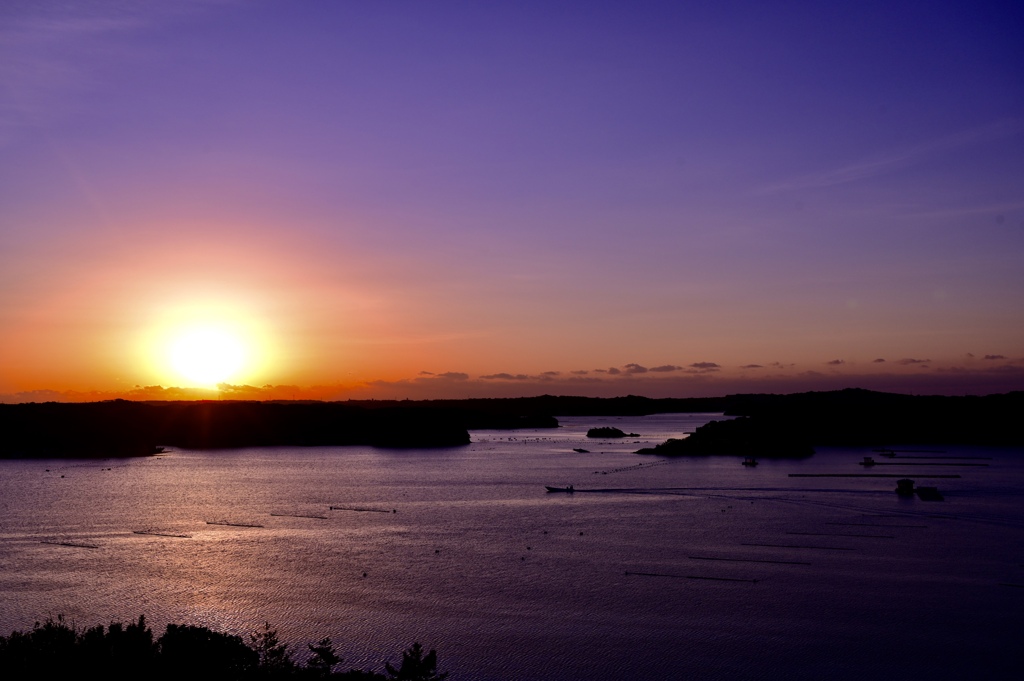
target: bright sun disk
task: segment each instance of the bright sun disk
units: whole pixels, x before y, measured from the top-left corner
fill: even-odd
[[[246,363],[247,355],[246,347],[238,335],[224,328],[205,326],[188,329],[179,334],[169,345],[169,359],[171,366],[177,374],[191,382],[206,386],[212,386],[224,381],[239,372]]]

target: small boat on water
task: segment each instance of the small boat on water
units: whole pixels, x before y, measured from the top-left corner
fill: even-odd
[[[746,457],[742,462],[742,466],[752,467],[758,465],[758,461],[753,457]]]
[[[876,465],[876,463],[873,458],[874,457],[869,456],[865,456],[862,461],[858,464],[863,466],[868,467]]]
[[[575,491],[573,485],[566,486],[568,487],[563,487],[545,486],[548,493],[552,493],[559,492],[568,493],[572,493]]]

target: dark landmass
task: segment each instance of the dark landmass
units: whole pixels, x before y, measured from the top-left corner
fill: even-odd
[[[733,455],[754,456],[769,458],[799,458],[811,456],[814,452],[811,442],[800,431],[785,424],[780,424],[767,419],[741,417],[733,420],[712,421],[696,429],[694,433],[684,439],[671,439],[652,448],[639,449],[637,453],[673,456]]]
[[[658,399],[630,396],[610,399],[546,395],[529,398],[406,401],[288,402],[207,401],[191,402],[129,402],[0,404],[0,457],[91,457],[136,456],[154,453],[159,445],[198,448],[362,445],[415,448],[468,445],[470,429],[558,428],[557,415],[646,415],[660,413],[717,413],[749,417],[749,423],[714,426],[658,453],[720,453],[760,441],[762,451],[745,449],[735,454],[767,456],[799,456],[805,445],[866,445],[931,444],[1024,445],[1024,430],[1017,426],[1024,409],[1024,391],[980,397],[915,396],[852,389],[787,395],[745,394],[713,398]]]
[[[308,645],[308,658],[304,664],[297,663],[289,646],[281,642],[276,631],[269,625],[250,635],[248,643],[238,636],[199,626],[168,624],[164,634],[157,639],[142,617],[126,625],[119,622],[82,629],[69,625],[59,615],[57,620],[50,619],[27,632],[15,631],[9,636],[0,636],[0,675],[7,679],[62,679],[85,678],[125,680],[148,679],[221,679],[225,681],[296,679],[333,679],[337,681],[393,681],[404,680],[443,681],[449,674],[437,672],[437,653],[433,650],[426,652],[417,642],[404,651],[398,668],[386,662],[384,673],[354,669],[344,672],[333,671],[343,663],[329,637]]]
[[[154,404],[120,401],[78,404],[55,403],[0,405],[0,457],[70,457],[75,458],[140,456],[154,453],[162,445],[199,449],[257,446],[315,446],[360,445],[400,448],[448,447],[468,444],[471,438],[458,413],[435,410],[394,407],[368,410],[341,403],[209,402],[170,402]]]
[[[631,395],[612,398],[593,398],[589,397],[541,395],[533,397],[515,398],[474,398],[462,400],[424,400],[420,401],[366,400],[349,400],[346,404],[372,409],[406,405],[415,408],[432,408],[451,409],[475,414],[486,422],[496,419],[506,419],[510,416],[527,424],[517,427],[557,427],[557,420],[552,425],[553,417],[564,416],[639,416],[663,413],[684,413],[723,412],[728,408],[727,398],[650,398]],[[477,426],[470,425],[468,429],[495,428],[491,425]]]
[[[635,437],[639,437],[639,435],[635,433],[628,434],[617,428],[613,427],[596,427],[588,430],[587,435],[588,438],[614,438]]]
[[[345,403],[370,408],[408,405],[412,408],[442,408],[474,413],[484,420],[510,414],[526,422],[533,418],[551,419],[555,416],[638,416],[662,413],[722,413],[729,416],[748,416],[759,421],[767,419],[800,431],[810,443],[817,445],[853,445],[929,443],[995,445],[1024,445],[1024,430],[1016,426],[1024,411],[1024,390],[985,396],[921,396],[879,392],[853,388],[845,390],[788,394],[742,394],[703,398],[649,398],[632,395],[614,398],[545,395],[526,398],[408,401],[352,401]],[[466,423],[469,429],[496,426],[477,426]],[[531,422],[527,427],[546,427]]]
[[[779,395],[761,394],[723,397],[724,414],[743,418],[707,423],[686,439],[673,440],[639,452],[669,455],[696,455],[727,454],[770,457],[800,457],[813,452],[811,446],[854,446],[920,444],[1024,445],[1024,430],[1018,426],[1024,410],[1024,391],[980,397],[913,396],[854,389]]]
[[[1024,445],[1024,430],[1019,425],[1024,410],[1024,391],[985,396],[914,396],[854,389],[840,391],[799,393],[788,395],[735,395],[728,398],[727,415],[741,415],[799,432],[811,443],[824,446],[851,445],[941,444]]]

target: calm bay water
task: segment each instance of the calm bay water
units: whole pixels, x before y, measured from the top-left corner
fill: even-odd
[[[790,478],[789,473],[859,473],[866,450],[830,448],[802,461],[767,461],[747,469],[734,457],[667,460],[630,453],[697,427],[713,416],[675,414],[624,418],[562,417],[560,430],[475,431],[470,447],[405,451],[364,448],[283,448],[171,452],[164,456],[122,461],[0,461],[0,632],[30,628],[35,621],[58,614],[86,626],[146,615],[158,635],[167,622],[200,624],[246,636],[268,620],[295,647],[330,635],[348,667],[380,668],[415,640],[438,649],[440,665],[456,679],[754,679],[1019,678],[1024,648],[1024,450],[948,446],[941,455],[990,459],[893,459],[929,465],[875,467],[871,472],[903,474],[944,491],[944,503],[897,498],[894,478]],[[618,441],[586,439],[586,429],[609,424],[642,436]],[[576,485],[576,494],[547,494],[543,485]],[[924,480],[925,474],[957,474],[959,479]],[[981,466],[940,466],[936,463],[975,463]]]

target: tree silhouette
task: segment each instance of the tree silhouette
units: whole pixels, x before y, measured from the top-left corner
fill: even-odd
[[[252,649],[256,651],[259,661],[259,670],[262,675],[271,677],[284,675],[291,672],[295,665],[291,658],[291,653],[288,649],[288,645],[281,642],[275,629],[271,628],[269,622],[265,622],[263,629],[250,635]]]
[[[335,665],[339,664],[342,660],[336,653],[332,642],[329,637],[324,637],[317,644],[309,643],[308,647],[312,655],[307,664],[308,668],[315,671],[317,675],[325,678],[329,677]]]
[[[422,646],[418,643],[414,643],[411,648],[403,652],[402,663],[397,670],[389,663],[384,664],[389,678],[393,681],[441,681],[447,677],[448,673],[437,673],[437,656],[436,651],[432,649],[425,656]]]

